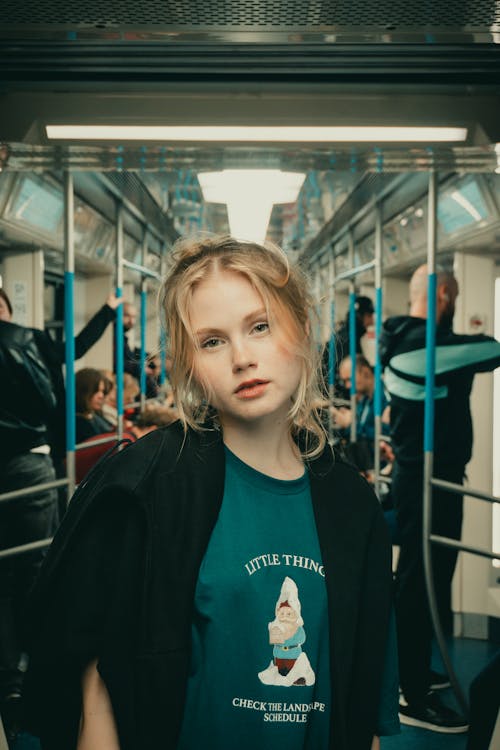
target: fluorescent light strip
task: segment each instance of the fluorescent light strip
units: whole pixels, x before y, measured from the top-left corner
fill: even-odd
[[[119,141],[136,140],[171,141],[248,142],[410,142],[464,141],[467,136],[467,128],[435,127],[412,127],[348,126],[343,127],[331,126],[312,127],[194,126],[139,126],[117,125],[46,125],[46,131],[48,139],[79,140],[106,140]]]
[[[277,170],[224,170],[220,172],[210,172],[198,173],[198,177],[205,201],[226,203],[231,235],[239,239],[250,240],[260,243],[264,242],[274,203],[295,203],[305,178],[305,173],[294,173]]]

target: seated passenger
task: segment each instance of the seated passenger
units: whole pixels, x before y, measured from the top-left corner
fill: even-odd
[[[159,404],[147,404],[139,414],[135,423],[129,421],[123,434],[123,439],[133,442],[154,430],[170,424],[178,418],[177,409]],[[89,447],[81,448],[76,454],[76,482],[80,483],[91,469],[98,461],[113,445],[113,441],[92,445],[97,441],[107,437],[116,437],[116,430],[93,436],[85,441]]]
[[[373,443],[375,436],[375,404],[374,400],[375,384],[374,372],[370,364],[363,355],[356,355],[356,427],[357,439],[364,439],[371,443],[373,453]],[[350,427],[352,420],[351,409],[343,407],[339,408],[331,407],[336,425],[347,432]],[[352,373],[351,357],[345,357],[339,365],[339,376],[346,388],[350,390]],[[389,435],[389,403],[383,389],[382,392],[382,433]]]
[[[139,404],[135,407],[128,406],[134,402],[140,392],[139,384],[136,378],[125,372],[123,376],[123,401],[124,407],[124,412],[125,422],[124,426],[126,430],[131,426],[130,422],[134,416]],[[104,399],[101,411],[102,416],[113,426],[116,427],[118,422],[116,384],[116,375],[107,370],[103,373],[110,383],[110,388]]]
[[[100,414],[106,392],[105,377],[101,371],[91,368],[84,368],[76,373],[76,440],[77,444],[82,442],[93,436],[108,432],[112,429],[112,425]]]

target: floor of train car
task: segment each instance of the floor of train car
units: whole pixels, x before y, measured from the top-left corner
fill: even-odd
[[[382,739],[381,745],[383,750],[465,750],[467,735],[450,735],[437,733],[412,727],[402,726],[402,733],[396,736]],[[454,639],[451,653],[461,684],[468,690],[471,681],[488,662],[498,650],[499,646],[483,640],[467,639]],[[26,734],[21,734],[12,750],[40,750],[40,745],[35,738]],[[440,691],[442,697],[450,706],[457,707],[452,693],[450,689]],[[441,670],[439,659],[435,657],[433,667]]]

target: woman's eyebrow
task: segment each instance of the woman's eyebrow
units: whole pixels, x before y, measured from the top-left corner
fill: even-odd
[[[215,327],[205,327],[195,331],[195,336],[202,336],[208,334],[220,334],[224,333],[223,329]],[[247,314],[242,320],[246,323],[251,320],[263,316],[267,316],[267,312],[265,308],[260,308]]]

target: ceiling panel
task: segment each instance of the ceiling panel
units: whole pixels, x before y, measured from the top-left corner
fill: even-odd
[[[259,31],[279,32],[299,29],[304,32],[318,32],[322,34],[376,32],[426,34],[428,39],[435,33],[492,35],[500,23],[499,3],[482,0],[442,0],[438,3],[427,0],[416,3],[403,0],[375,1],[353,0],[314,2],[299,0],[238,0],[231,2],[216,0],[177,0],[171,3],[160,0],[109,0],[104,4],[99,0],[28,0],[21,3],[16,0],[3,0],[3,34],[8,34],[9,28],[18,27],[20,33],[36,27],[66,27],[70,29],[93,28],[97,30],[120,28],[138,28],[203,32],[216,30],[220,33]]]

